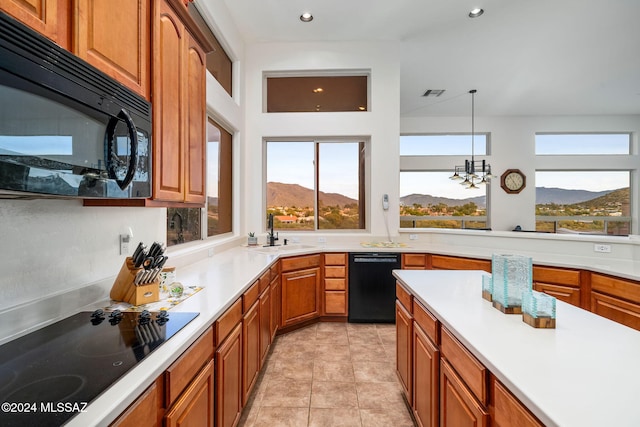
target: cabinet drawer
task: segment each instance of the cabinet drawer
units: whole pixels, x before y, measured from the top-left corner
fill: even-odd
[[[559,300],[566,302],[575,306],[580,307],[581,305],[580,288],[576,288],[568,285],[558,285],[539,282],[533,282],[533,289],[540,292],[543,292],[549,295],[553,296]]]
[[[242,319],[242,298],[240,298],[215,322],[216,332],[216,348],[225,340],[228,335]]]
[[[482,404],[487,405],[488,401],[488,370],[455,338],[451,334],[446,328],[441,327],[441,352],[442,354],[471,391]]]
[[[592,290],[619,297],[629,301],[639,303],[640,301],[640,283],[628,280],[620,279],[595,273],[591,273],[591,286]]]
[[[257,300],[260,293],[260,280],[258,280],[243,294],[242,299],[243,309],[243,313],[246,313],[250,308]]]
[[[168,408],[182,392],[200,370],[205,363],[213,358],[214,349],[213,342],[213,331],[210,327],[206,332],[183,353],[166,371],[166,386],[167,406]]]
[[[439,324],[436,318],[415,299],[413,299],[413,313],[415,322],[418,324],[431,340],[431,341],[437,345],[439,344],[439,339],[438,335],[439,328]]]
[[[324,276],[327,278],[345,278],[346,276],[346,267],[342,266],[325,266],[324,271]]]
[[[427,264],[427,254],[403,254],[402,259],[403,269],[425,269]]]
[[[398,282],[396,282],[396,297],[408,312],[412,313],[412,295]]]
[[[280,273],[280,266],[279,262],[275,262],[274,264],[270,266],[270,281],[272,281],[276,279],[279,275]]]
[[[259,293],[261,294],[268,286],[270,282],[271,277],[270,270],[268,270],[260,277],[259,282]]]
[[[598,292],[591,292],[591,311],[594,313],[637,330],[640,330],[640,305],[621,300],[621,299],[602,294]]]
[[[432,255],[432,269],[439,269],[462,270],[483,270],[491,273],[491,261],[466,258]]]
[[[329,291],[325,293],[325,313],[333,315],[338,314],[347,314],[347,306],[346,291]]]
[[[313,255],[297,257],[285,258],[281,260],[281,272],[304,269],[311,267],[316,267],[320,266],[320,254],[316,255]]]
[[[540,282],[578,287],[580,286],[580,271],[550,267],[533,266],[533,282]]]
[[[345,253],[328,253],[324,255],[325,259],[325,265],[332,265],[345,266],[346,264],[347,254]]]
[[[342,278],[330,278],[324,280],[325,286],[325,290],[346,290],[346,279]]]

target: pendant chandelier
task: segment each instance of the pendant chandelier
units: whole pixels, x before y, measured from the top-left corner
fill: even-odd
[[[471,159],[466,159],[464,165],[456,165],[454,169],[454,174],[449,178],[453,180],[460,181],[460,185],[464,186],[468,189],[478,189],[480,185],[488,184],[491,177],[491,166],[485,160],[479,161],[475,161],[475,144],[474,110],[475,106],[474,103],[476,90],[474,89],[469,91],[472,100],[471,105]]]

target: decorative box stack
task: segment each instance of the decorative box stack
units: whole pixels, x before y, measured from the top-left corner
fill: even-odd
[[[492,274],[482,274],[482,297],[492,303],[494,307],[506,314],[523,314],[523,321],[531,326],[538,328],[555,328],[556,310],[556,299],[546,294],[532,290],[532,258],[518,255],[503,255],[493,254],[492,259]]]

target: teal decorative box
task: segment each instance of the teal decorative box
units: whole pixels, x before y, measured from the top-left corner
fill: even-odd
[[[524,322],[536,328],[555,328],[556,320],[556,298],[552,296],[539,292],[531,290],[523,293],[522,305],[523,317]]]
[[[532,258],[519,255],[502,255],[494,254],[492,257],[492,270],[493,286],[492,299],[494,307],[505,313],[512,314],[518,314],[522,313],[522,293],[532,289]]]
[[[482,297],[490,302],[492,301],[493,286],[492,275],[488,273],[483,273],[482,276]]]

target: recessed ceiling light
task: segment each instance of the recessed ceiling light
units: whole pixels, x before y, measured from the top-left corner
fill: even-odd
[[[307,11],[300,16],[300,20],[303,22],[309,22],[313,20],[313,15]]]
[[[314,93],[319,93],[323,92],[323,88],[322,87],[319,87],[314,89],[313,90]]]
[[[468,16],[471,18],[476,18],[480,16],[484,13],[484,10],[480,8],[475,8],[470,11]]]
[[[428,89],[430,90],[426,90],[422,96],[425,97],[438,97],[442,95],[445,91],[444,89]]]

